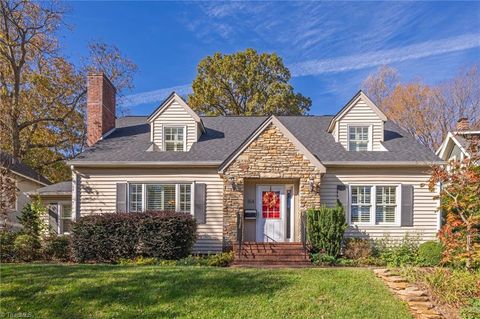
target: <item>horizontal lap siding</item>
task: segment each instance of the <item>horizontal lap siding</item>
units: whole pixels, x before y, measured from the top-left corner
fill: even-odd
[[[163,149],[162,143],[163,139],[163,126],[170,126],[187,127],[186,140],[187,150],[189,150],[193,143],[197,141],[197,124],[191,116],[181,105],[174,101],[154,120],[153,127],[153,133],[154,143],[161,149]]]
[[[391,238],[400,239],[404,237],[406,233],[413,234],[420,234],[423,240],[435,239],[438,225],[438,202],[433,199],[434,193],[430,192],[426,186],[420,186],[428,181],[429,176],[425,171],[426,169],[417,168],[405,169],[392,168],[386,169],[374,169],[376,168],[364,169],[327,168],[327,172],[322,179],[320,192],[321,202],[329,206],[335,205],[337,198],[337,185],[341,184],[364,183],[369,185],[382,184],[406,184],[414,186],[414,227],[386,226],[355,226],[359,230],[351,228],[347,231],[347,236],[352,236],[359,235],[358,231],[365,232],[372,238],[381,238],[388,234]]]
[[[384,129],[383,121],[377,115],[366,103],[361,100],[339,121],[339,129],[338,133],[339,135],[339,141],[344,147],[348,149],[348,126],[352,126],[359,125],[368,126],[372,125],[373,133],[373,144],[372,146],[374,151],[382,151],[383,147],[380,142],[383,141]]]
[[[79,174],[81,179],[80,186],[80,216],[92,214],[114,212],[116,208],[116,183],[129,182],[189,182],[205,183],[207,186],[207,200],[206,204],[207,210],[207,223],[198,225],[198,240],[194,248],[196,252],[214,252],[222,250],[223,223],[223,186],[222,181],[215,169],[157,169],[153,168],[137,169],[80,169]]]

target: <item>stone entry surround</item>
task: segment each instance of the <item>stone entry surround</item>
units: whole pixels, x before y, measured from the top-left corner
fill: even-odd
[[[231,247],[237,237],[237,212],[243,212],[244,206],[244,179],[263,179],[267,185],[269,179],[298,179],[298,205],[295,218],[295,227],[296,241],[300,241],[300,213],[310,208],[318,208],[320,204],[320,195],[316,192],[310,192],[309,181],[313,176],[315,185],[319,185],[321,176],[320,169],[310,162],[305,155],[301,153],[292,141],[284,135],[278,127],[271,122],[224,171],[223,176],[224,195],[223,204],[224,209],[223,224],[223,240],[225,249]]]

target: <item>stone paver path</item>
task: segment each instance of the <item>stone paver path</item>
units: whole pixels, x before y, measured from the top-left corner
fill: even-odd
[[[426,292],[420,289],[416,286],[408,282],[403,278],[391,270],[387,269],[375,269],[374,272],[376,276],[382,279],[385,283],[398,297],[406,302],[416,319],[440,319],[445,318],[435,308],[433,304],[430,300]]]

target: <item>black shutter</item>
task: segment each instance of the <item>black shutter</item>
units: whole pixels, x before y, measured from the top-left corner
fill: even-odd
[[[205,224],[206,222],[206,184],[200,183],[195,183],[194,198],[194,216],[198,224]]]
[[[339,202],[343,207],[345,212],[348,212],[349,194],[348,185],[342,184],[338,185],[337,186],[337,202]]]
[[[414,209],[413,205],[414,195],[414,189],[413,185],[402,185],[401,192],[401,226],[404,226],[409,227],[413,226],[413,213]]]
[[[59,219],[58,212],[58,204],[54,203],[53,203],[49,205],[48,206],[48,214],[49,226],[50,230],[54,232],[56,234],[58,234],[58,223]]]
[[[116,211],[119,212],[127,212],[127,183],[117,183],[116,186]]]

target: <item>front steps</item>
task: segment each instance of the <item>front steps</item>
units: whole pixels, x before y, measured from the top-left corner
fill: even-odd
[[[235,243],[233,247],[235,258],[231,266],[238,267],[306,267],[311,266],[310,258],[302,243],[272,243],[250,242],[245,242],[240,245],[239,243]]]

